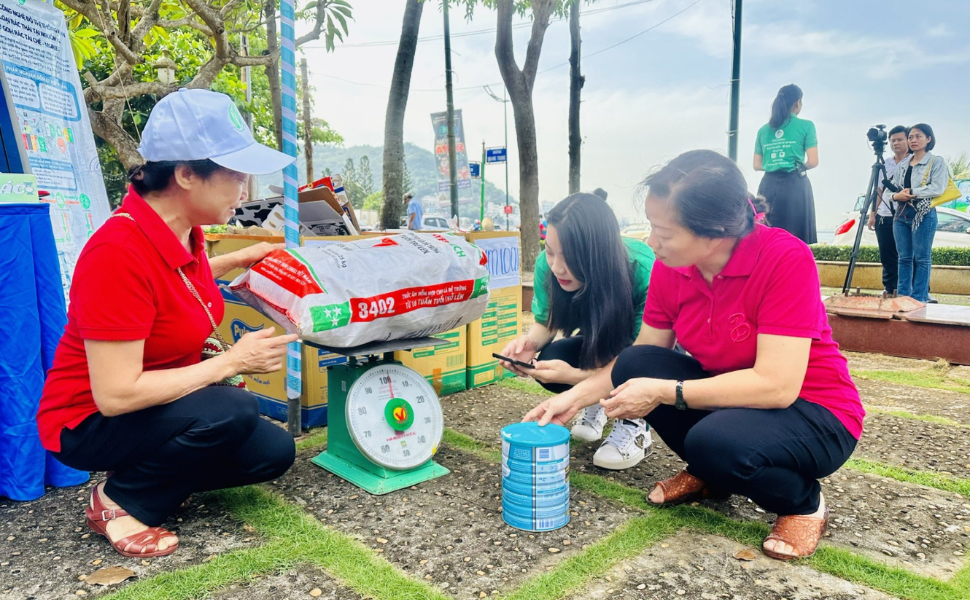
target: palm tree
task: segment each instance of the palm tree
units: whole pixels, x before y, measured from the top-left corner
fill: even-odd
[[[954,158],[948,159],[947,162],[950,168],[953,179],[970,179],[970,159],[966,151]]]

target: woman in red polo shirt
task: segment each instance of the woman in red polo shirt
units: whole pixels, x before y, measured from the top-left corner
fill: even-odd
[[[224,315],[224,302],[213,278],[262,259],[275,247],[265,243],[208,261],[201,225],[227,222],[247,193],[248,174],[274,173],[293,159],[256,143],[228,96],[204,90],[181,90],[162,99],[151,112],[139,150],[147,163],[131,171],[131,187],[120,209],[89,240],[78,259],[70,292],[68,322],[46,382],[37,417],[42,444],[62,463],[80,470],[114,472],[94,488],[86,513],[88,526],[108,539],[120,554],[131,557],[163,556],[176,551],[178,537],[160,526],[193,492],[245,485],[276,478],[288,469],[295,457],[294,441],[284,430],[260,418],[256,397],[241,388],[218,384],[242,373],[268,373],[280,370],[291,336],[272,337],[272,329],[244,335],[228,352],[201,362],[203,343]]]
[[[732,161],[713,151],[699,150],[684,153],[647,179],[646,213],[653,227],[648,243],[656,254],[641,331],[634,346],[622,352],[610,368],[530,411],[524,419],[565,424],[581,409],[600,401],[610,418],[645,418],[667,445],[688,464],[682,473],[656,484],[648,499],[657,504],[669,504],[737,492],[779,516],[764,543],[765,554],[782,560],[812,556],[825,529],[828,512],[817,480],[836,471],[850,457],[862,432],[864,409],[828,324],[813,256],[807,245],[785,231],[760,224],[762,200],[750,197],[743,175]],[[676,340],[691,356],[671,350]]]

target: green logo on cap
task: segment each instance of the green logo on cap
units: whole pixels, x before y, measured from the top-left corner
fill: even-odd
[[[228,111],[230,120],[235,128],[240,131],[244,130],[245,123],[242,116],[235,105],[236,104],[230,104],[229,107],[229,111]]]

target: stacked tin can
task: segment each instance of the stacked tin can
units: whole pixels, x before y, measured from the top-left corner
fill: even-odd
[[[503,460],[502,494],[503,520],[511,526],[526,531],[550,531],[565,526],[569,521],[569,430],[562,426],[551,424],[541,427],[535,422],[511,424],[502,429]]]

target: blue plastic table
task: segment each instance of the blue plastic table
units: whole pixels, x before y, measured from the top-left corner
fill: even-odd
[[[22,501],[37,499],[45,493],[45,484],[61,487],[78,485],[87,481],[90,474],[71,469],[58,462],[41,447],[35,418],[47,370],[51,367],[55,350],[66,324],[66,309],[58,258],[47,204],[0,204],[0,496]]]

